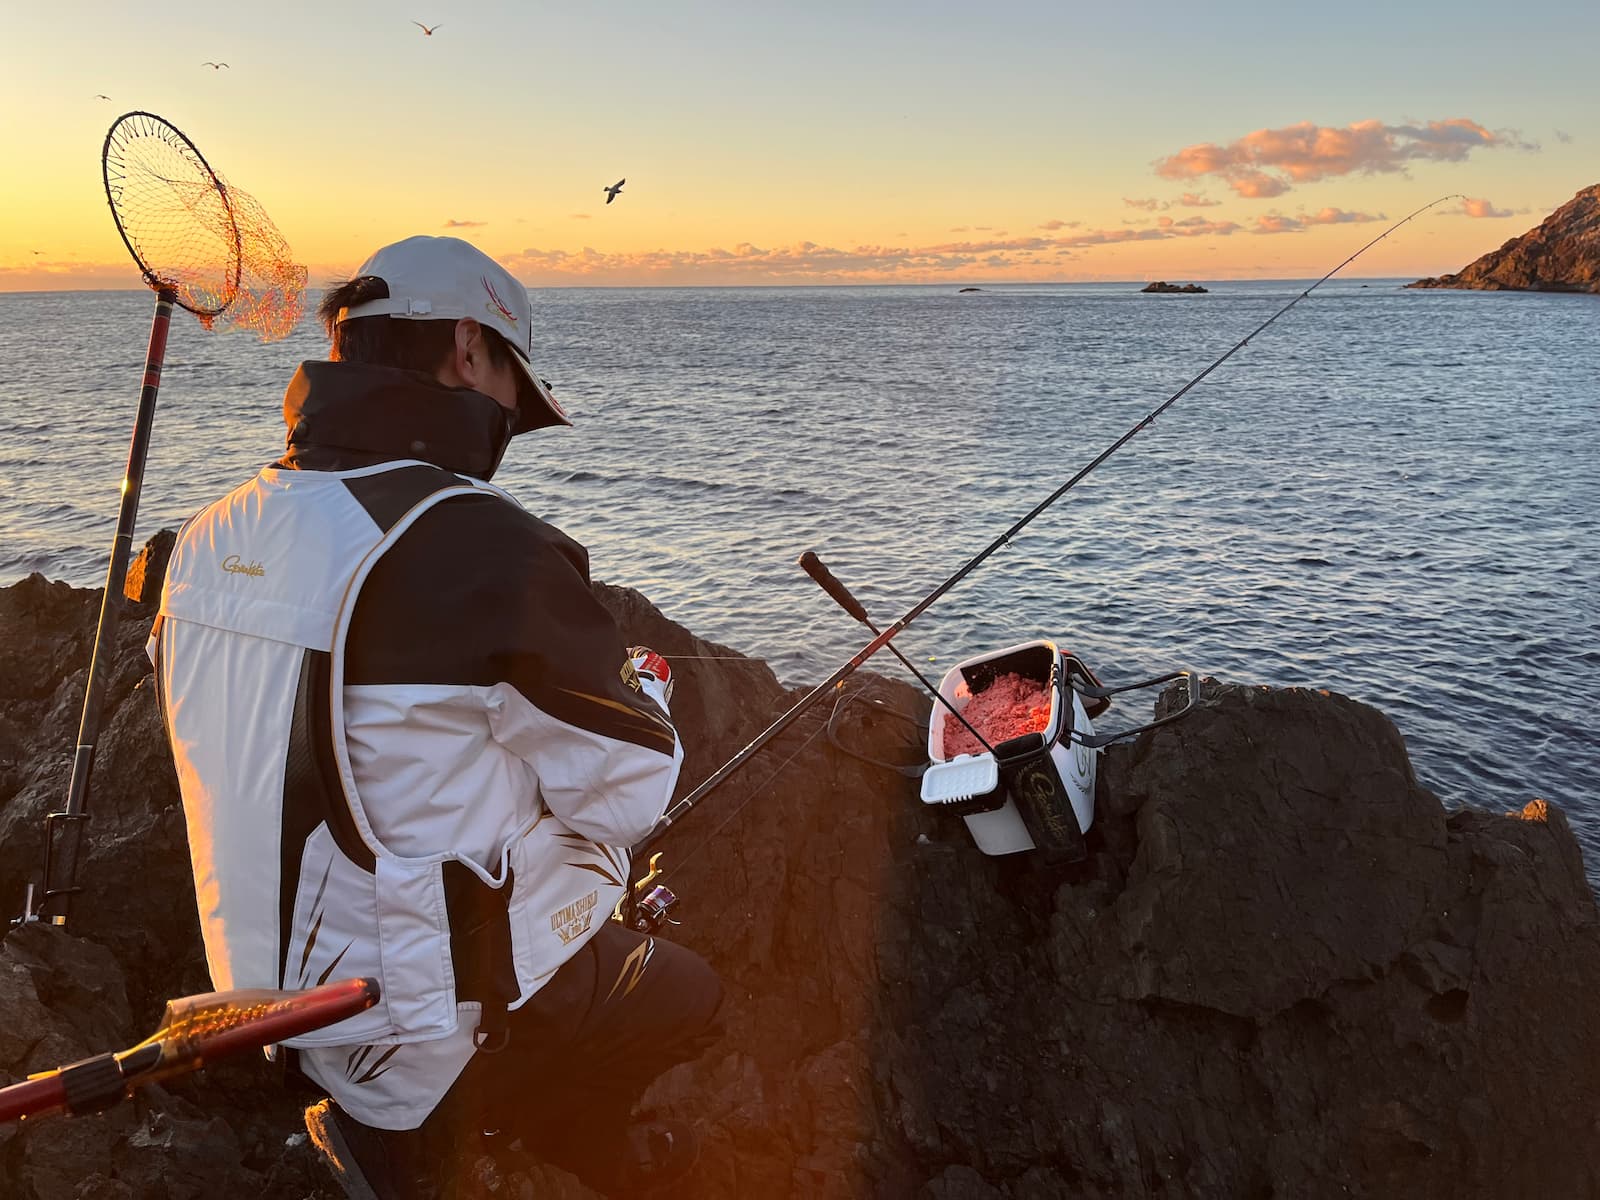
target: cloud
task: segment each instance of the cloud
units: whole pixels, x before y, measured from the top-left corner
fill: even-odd
[[[1271,234],[1301,232],[1306,228],[1306,223],[1297,218],[1280,214],[1267,214],[1257,218],[1256,227],[1251,231],[1256,234]]]
[[[963,273],[1021,277],[1047,275],[1082,249],[1135,242],[1227,236],[1244,231],[1238,223],[1194,217],[1180,219],[1162,218],[1162,225],[1138,229],[1081,230],[1056,236],[1035,235],[952,240],[929,244],[870,244],[836,248],[809,241],[766,247],[747,242],[701,250],[667,250],[609,253],[589,247],[574,251],[533,248],[496,256],[522,280],[547,284],[701,284],[938,281]]]
[[[946,231],[950,233],[966,233],[970,231],[970,227],[966,226],[962,226],[958,227],[952,227]]]
[[[1175,237],[1228,236],[1242,228],[1237,223],[1230,221],[1212,221],[1198,216],[1178,219],[1163,216],[1157,219],[1157,227]]]
[[[1490,200],[1482,198],[1463,198],[1461,211],[1470,218],[1501,218],[1515,215],[1512,210],[1496,209]]]
[[[1563,144],[1571,144],[1573,140],[1572,135],[1559,129],[1554,131],[1556,139]]]
[[[1208,199],[1202,194],[1186,192],[1182,194],[1176,203],[1183,207],[1209,207],[1218,206],[1223,202]]]
[[[1166,208],[1166,204],[1154,198],[1134,199],[1124,197],[1123,202],[1126,206],[1149,211],[1156,211]]]
[[[1303,217],[1306,224],[1328,224],[1369,223],[1388,219],[1382,213],[1374,215],[1361,212],[1351,212],[1335,207],[1325,207],[1315,214]]]
[[[20,267],[0,265],[0,292],[75,289],[102,289],[113,290],[138,289],[144,286],[131,259],[103,263],[56,259],[39,256]]]
[[[1283,194],[1296,185],[1352,174],[1403,173],[1413,161],[1462,162],[1475,150],[1508,148],[1531,151],[1539,148],[1510,131],[1493,131],[1465,117],[1417,124],[1389,125],[1375,119],[1356,122],[1344,127],[1323,127],[1307,121],[1277,129],[1258,129],[1226,145],[1200,142],[1154,163],[1157,176],[1177,180],[1211,176],[1223,180],[1236,194],[1248,198],[1268,198]]]
[[[457,228],[481,228],[488,224],[484,221],[447,219],[443,227],[448,229]]]
[[[591,219],[592,214],[586,213],[570,213],[570,219],[577,220],[586,220]]]
[[[1069,222],[1058,219],[1049,219],[1036,227],[1040,229],[1052,231],[1059,230],[1063,228],[1080,228],[1083,222],[1077,221],[1073,221]]]

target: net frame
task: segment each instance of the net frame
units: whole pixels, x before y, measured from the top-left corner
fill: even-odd
[[[228,308],[239,295],[243,255],[242,240],[234,202],[227,187],[191,140],[166,119],[138,109],[120,116],[109,129],[102,150],[102,172],[107,198],[118,231],[148,285],[159,292],[171,292],[178,304],[208,324]],[[152,261],[165,247],[151,217],[140,218],[132,191],[153,185],[165,185],[167,203],[181,208],[187,219],[180,241],[186,244],[197,225],[217,239],[228,259],[221,271],[174,268],[170,261],[159,265]]]

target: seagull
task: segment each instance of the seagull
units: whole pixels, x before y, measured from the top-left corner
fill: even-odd
[[[428,26],[416,21],[410,22],[418,26],[423,32],[425,36],[431,37],[436,30],[441,27],[440,25]]]
[[[109,96],[102,94],[97,94],[94,98],[108,101],[111,99]]]
[[[607,197],[606,204],[609,205],[622,190],[626,178],[618,180],[616,184],[601,189],[607,193]]]
[[[210,67],[214,70],[227,68],[230,66],[225,62],[214,62],[209,61],[201,63],[201,65]]]

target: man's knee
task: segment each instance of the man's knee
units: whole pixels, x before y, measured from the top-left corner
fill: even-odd
[[[674,1044],[692,1044],[702,1049],[720,1036],[724,985],[705,958],[678,943],[617,928],[596,937],[600,967],[598,996],[604,1005],[620,1002],[646,1010],[641,1014],[661,1039]]]

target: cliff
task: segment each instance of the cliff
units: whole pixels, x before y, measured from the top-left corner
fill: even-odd
[[[673,935],[708,957],[729,984],[729,1033],[701,1059],[662,1077],[647,1102],[701,1123],[706,1147],[684,1197],[1120,1197],[1593,1195],[1599,1191],[1600,923],[1565,816],[1539,800],[1512,814],[1447,809],[1414,778],[1399,731],[1379,711],[1334,693],[1207,682],[1196,713],[1103,754],[1088,860],[1068,865],[980,854],[959,819],[926,810],[912,780],[864,759],[918,760],[927,702],[900,682],[859,671],[840,695],[797,722],[672,833],[662,848],[684,923]],[[70,929],[33,924],[0,940],[0,1083],[136,1041],[154,1028],[164,998],[206,990],[180,805],[141,648],[153,608],[136,604],[125,618],[93,782],[91,844]],[[147,1089],[105,1115],[0,1125],[0,1194],[20,1200],[332,1197],[300,1133],[298,1095],[252,1055]],[[10,916],[41,861],[43,815],[64,797],[99,593],[31,577],[0,591],[0,896]],[[794,699],[763,664],[692,636],[634,591],[595,585],[632,639],[679,658],[674,712],[688,749],[684,789],[708,775]],[[587,1197],[578,1183],[544,1165],[466,1156],[462,1197]],[[1103,727],[1136,724],[1142,714],[1113,708]]]
[[[1458,273],[1419,280],[1406,286],[1416,288],[1446,288],[1496,290],[1526,290],[1600,293],[1600,183],[1584,189],[1535,228],[1476,260]]]

